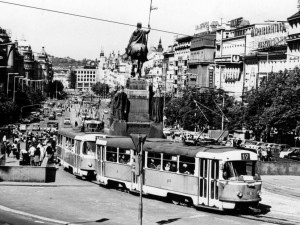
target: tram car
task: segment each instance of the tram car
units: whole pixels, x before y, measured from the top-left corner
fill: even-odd
[[[199,207],[211,208],[221,210],[226,210],[250,207],[256,208],[261,198],[260,196],[261,192],[262,181],[258,173],[257,166],[257,154],[246,150],[241,150],[230,147],[220,146],[208,146],[204,147],[196,146],[187,146],[182,143],[177,143],[162,139],[148,139],[143,146],[142,156],[144,169],[143,188],[143,193],[164,197],[166,197],[175,204],[181,204],[192,205]],[[118,184],[133,192],[138,191],[140,187],[138,178],[133,171],[134,160],[137,153],[130,137],[117,137],[115,138],[97,138],[96,145],[96,163],[95,167],[97,181],[104,185]]]
[[[88,133],[82,132],[78,129],[68,128],[61,128],[58,132],[58,137],[56,149],[57,153],[57,157],[60,163],[64,168],[72,173],[76,176],[80,177],[93,178],[95,174],[95,160],[96,154],[95,156],[96,146],[96,136],[102,135],[99,133]]]

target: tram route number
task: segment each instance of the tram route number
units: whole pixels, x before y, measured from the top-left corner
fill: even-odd
[[[248,153],[241,153],[241,159],[244,160],[250,160],[250,154]]]

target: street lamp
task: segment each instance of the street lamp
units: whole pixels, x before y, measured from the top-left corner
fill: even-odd
[[[19,73],[8,73],[7,82],[7,97],[8,99],[9,85],[9,76],[12,75],[19,75]]]
[[[20,78],[24,76],[15,76],[14,79],[14,83],[13,96],[13,102],[15,102],[15,80],[16,78]]]

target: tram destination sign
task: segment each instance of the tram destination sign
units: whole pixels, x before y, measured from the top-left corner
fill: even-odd
[[[241,160],[250,160],[250,153],[241,153]]]

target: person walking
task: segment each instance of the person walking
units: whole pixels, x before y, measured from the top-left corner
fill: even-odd
[[[29,154],[30,160],[30,165],[33,166],[35,165],[34,159],[36,148],[31,144],[29,148],[29,152],[28,150]]]
[[[40,166],[40,158],[41,152],[39,147],[37,147],[34,153],[34,166]]]

